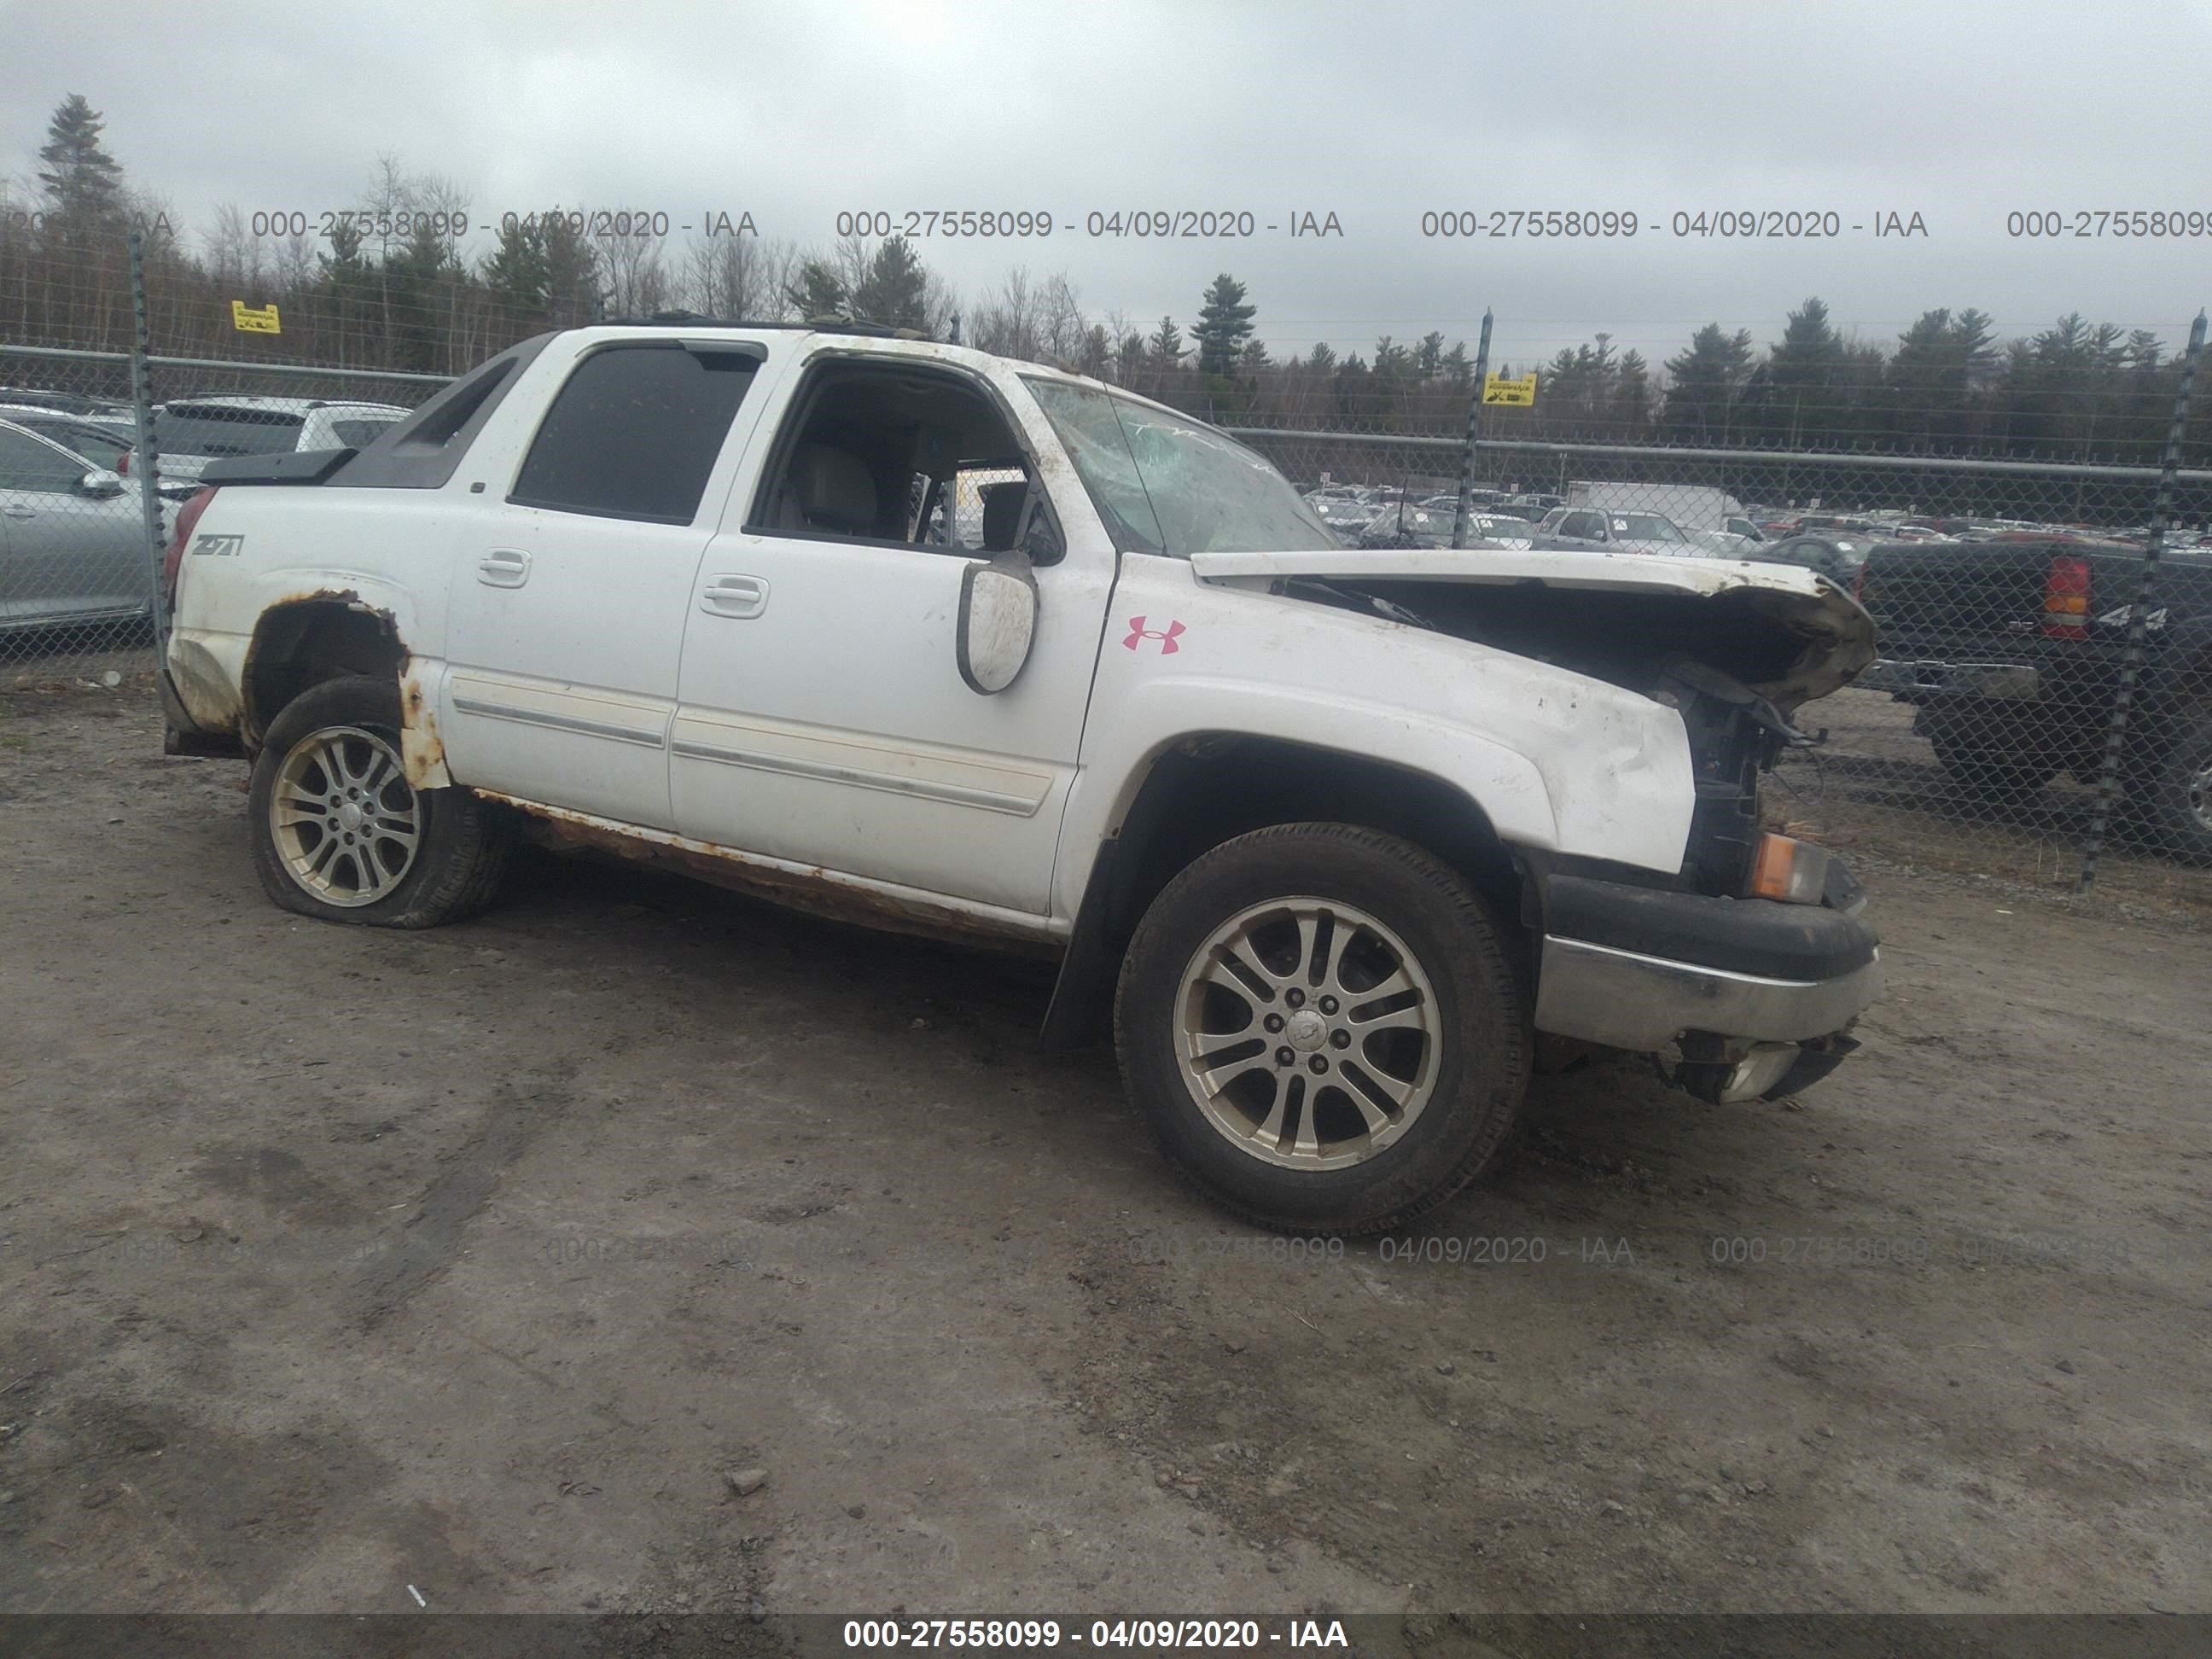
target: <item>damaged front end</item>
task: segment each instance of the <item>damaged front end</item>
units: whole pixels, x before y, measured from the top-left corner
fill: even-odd
[[[1826,848],[1767,830],[1761,819],[1760,781],[1784,753],[1822,740],[1801,727],[1796,711],[1846,684],[1875,658],[1874,624],[1850,596],[1817,574],[1788,566],[1580,552],[1395,549],[1290,555],[1199,556],[1199,574],[1218,580],[1267,575],[1276,592],[1381,615],[1588,675],[1668,704],[1683,719],[1696,797],[1679,870],[1664,872],[1522,848],[1525,920],[1537,936],[1535,1028],[1554,1040],[1657,1054],[1672,1082],[1715,1103],[1778,1097],[1826,1076],[1855,1046],[1849,1028],[1882,989],[1878,943],[1860,886]]]

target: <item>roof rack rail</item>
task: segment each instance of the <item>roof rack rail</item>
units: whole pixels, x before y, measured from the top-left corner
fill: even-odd
[[[682,326],[834,332],[875,337],[929,340],[935,338],[925,331],[854,319],[835,315],[819,316],[796,322],[712,318],[685,310],[667,310],[644,316],[606,317],[599,326]]]

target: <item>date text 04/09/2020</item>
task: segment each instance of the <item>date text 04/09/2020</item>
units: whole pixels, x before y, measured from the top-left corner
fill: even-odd
[[[1212,1651],[1261,1649],[1273,1644],[1291,1649],[1349,1649],[1350,1642],[1341,1620],[1310,1618],[1268,1619],[1103,1619],[1064,1625],[1056,1619],[892,1618],[847,1620],[842,1629],[843,1646],[848,1650],[951,1648],[1020,1650],[1057,1649],[1063,1644],[1106,1650]]]

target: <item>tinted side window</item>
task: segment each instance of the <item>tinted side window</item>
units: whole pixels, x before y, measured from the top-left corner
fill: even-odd
[[[341,445],[356,448],[364,447],[380,435],[392,422],[370,417],[333,420],[331,424],[332,434]]]
[[[698,350],[657,343],[605,347],[581,359],[555,399],[535,439],[509,500],[518,504],[650,522],[690,524],[696,516],[707,481],[759,362],[753,352]]]
[[[75,491],[86,469],[70,457],[24,434],[0,430],[0,489],[57,493]]]

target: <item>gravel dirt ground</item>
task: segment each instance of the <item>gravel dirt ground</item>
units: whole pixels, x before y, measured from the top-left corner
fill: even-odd
[[[248,867],[239,763],[163,758],[153,699],[132,687],[0,693],[0,1609],[411,1611],[410,1584],[434,1610],[1119,1611],[2212,1610],[2212,1414],[2205,1411],[2210,951],[2201,932],[1885,859],[1872,875],[1892,983],[1851,1065],[1798,1101],[1705,1108],[1625,1063],[1540,1080],[1506,1157],[1418,1237],[1313,1250],[1230,1224],[1172,1181],[1123,1102],[1109,1055],[1043,1058],[1030,1044],[1050,984],[1039,965],[854,932],[629,867],[538,856],[481,921],[415,935],[314,925],[267,905]]]

